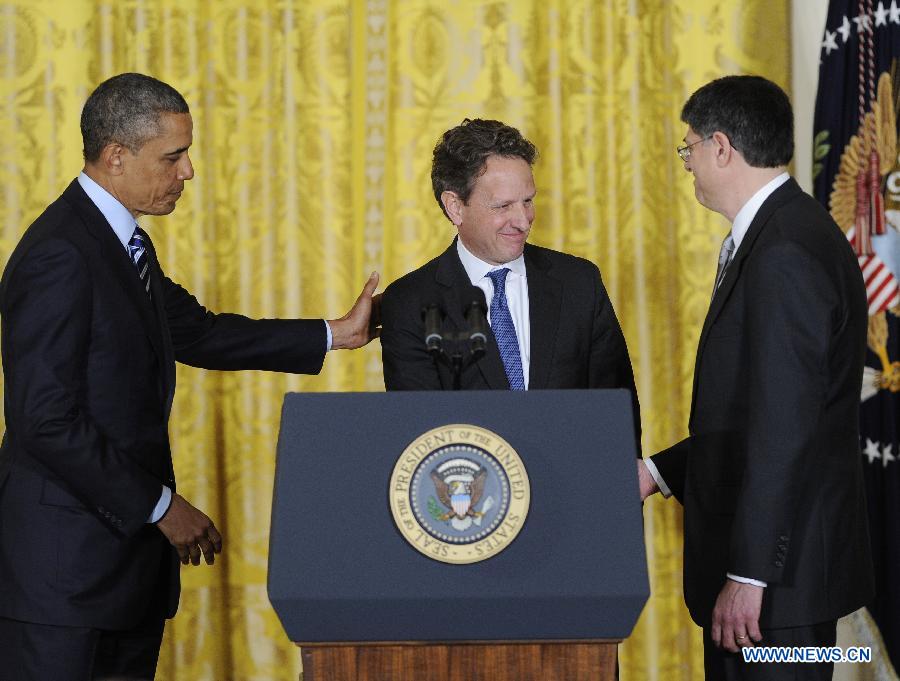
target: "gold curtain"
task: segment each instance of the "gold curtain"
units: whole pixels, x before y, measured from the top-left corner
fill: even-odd
[[[78,117],[85,98],[98,81],[130,69],[156,75],[185,93],[195,120],[195,176],[173,216],[145,220],[167,272],[211,308],[261,316],[338,316],[347,310],[370,270],[379,270],[384,284],[435,256],[448,244],[453,232],[434,202],[429,181],[430,151],[440,133],[467,116],[496,117],[520,127],[540,148],[534,242],[587,257],[599,264],[627,337],[640,389],[646,453],[675,442],[685,434],[696,342],[705,312],[725,222],[696,205],[690,181],[674,152],[685,131],[678,114],[685,97],[707,80],[728,73],[759,73],[789,87],[789,0],[266,0],[0,0],[0,82],[2,87],[0,257],[4,263],[22,231],[81,169]],[[212,567],[184,567],[181,612],[168,626],[158,675],[161,680],[295,680],[299,672],[299,651],[288,642],[267,600],[265,583],[274,450],[281,398],[285,391],[382,390],[378,343],[361,351],[329,355],[322,376],[298,378],[262,373],[213,373],[181,367],[171,429],[180,491],[214,519],[225,535],[225,555]],[[681,592],[681,513],[676,501],[650,500],[645,516],[652,596],[634,633],[621,649],[622,679],[701,680],[700,634],[686,615]]]

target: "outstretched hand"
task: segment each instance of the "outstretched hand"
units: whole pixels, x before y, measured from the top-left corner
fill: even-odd
[[[196,566],[200,564],[201,551],[207,564],[212,565],[216,554],[222,551],[222,538],[210,518],[194,507],[181,496],[173,492],[170,507],[156,525],[176,550],[182,563],[186,566],[189,562]]]
[[[358,298],[348,313],[339,319],[327,321],[332,333],[332,349],[355,349],[365,345],[380,334],[380,302],[381,294],[374,294],[379,281],[379,274],[373,271]]]

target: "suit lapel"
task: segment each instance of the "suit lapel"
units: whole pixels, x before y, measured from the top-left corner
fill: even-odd
[[[71,183],[63,194],[81,215],[88,231],[100,245],[103,260],[138,313],[151,344],[161,361],[165,358],[161,329],[155,310],[142,285],[133,263],[129,258],[125,250],[101,212],[87,196],[76,180]]]
[[[691,413],[692,415],[697,392],[698,370],[709,331],[726,304],[734,287],[739,280],[746,262],[757,240],[775,211],[802,191],[794,179],[790,178],[773,192],[762,204],[756,214],[738,250],[728,268],[718,289],[714,294],[700,335],[695,366]]]
[[[468,290],[472,285],[459,258],[456,248],[456,238],[449,248],[439,257],[435,278],[442,292],[442,302],[446,313],[457,332],[466,328],[462,307],[461,292]],[[491,389],[510,389],[495,338],[491,332],[488,339],[485,355],[477,362],[477,366],[484,380]]]
[[[163,272],[150,237],[144,230],[139,229],[144,238],[147,250],[149,268],[151,298],[156,320],[159,326],[164,374],[164,386],[166,402],[166,416],[167,420],[171,409],[175,391],[176,377],[174,351],[172,345],[164,304]]]
[[[545,388],[548,382],[553,359],[560,313],[561,295],[561,285],[559,281],[549,276],[550,262],[530,245],[525,245],[525,259],[529,304],[530,332],[529,390]]]

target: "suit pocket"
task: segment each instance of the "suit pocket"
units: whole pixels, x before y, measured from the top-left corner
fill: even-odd
[[[67,491],[60,485],[50,480],[44,479],[40,502],[41,504],[49,506],[57,506],[87,509],[86,505],[79,500]]]

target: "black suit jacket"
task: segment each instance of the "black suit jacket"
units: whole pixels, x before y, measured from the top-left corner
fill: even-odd
[[[6,432],[0,453],[0,616],[37,623],[104,628],[129,628],[155,607],[161,616],[174,614],[179,592],[177,555],[157,528],[146,523],[164,485],[175,487],[167,425],[175,389],[175,361],[211,369],[261,369],[307,373],[318,373],[324,360],[326,334],[322,320],[251,320],[237,315],[208,313],[188,292],[165,277],[147,238],[152,300],[148,297],[126,252],[101,213],[75,181],[28,229],[8,261],[0,286]]]
[[[698,344],[688,438],[652,458],[664,480],[684,506],[684,597],[694,620],[703,627],[710,624],[712,608],[728,573],[767,581],[759,625],[770,628],[806,625],[835,619],[869,602],[874,591],[861,463],[858,411],[868,321],[865,289],[860,268],[847,240],[823,207],[789,179],[762,204],[711,303]]]
[[[626,388],[632,392],[639,441],[639,412],[632,369],[623,335],[596,265],[584,259],[526,243],[524,254],[528,287],[530,322],[530,350],[529,389]],[[436,364],[425,348],[421,311],[426,304],[438,303],[446,313],[443,330],[446,334],[466,330],[463,308],[472,285],[459,259],[455,240],[444,253],[390,285],[382,296],[382,352],[386,390],[449,390],[452,385],[452,375],[446,366]],[[461,389],[510,389],[495,338],[490,333],[485,356],[462,373]]]

